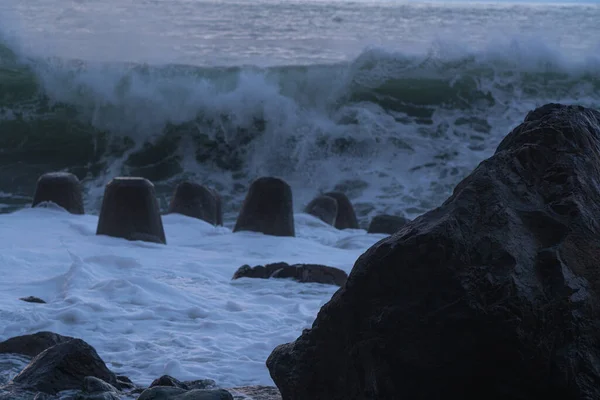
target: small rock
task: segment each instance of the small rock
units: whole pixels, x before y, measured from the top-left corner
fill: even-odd
[[[25,302],[33,303],[37,303],[44,304],[47,302],[35,296],[29,296],[27,297],[22,298],[18,299],[21,300]]]
[[[117,392],[117,389],[112,385],[98,378],[92,376],[88,376],[84,378],[84,389],[87,393],[106,392]]]
[[[189,390],[189,389],[186,384],[180,381],[175,378],[168,375],[164,375],[156,379],[150,384],[150,388],[159,386],[181,388],[179,389]]]
[[[92,376],[99,378],[113,385],[118,385],[116,377],[106,366],[93,347],[80,339],[72,339],[72,340],[52,346],[36,356],[25,369],[18,374],[9,384],[25,390],[38,391],[50,394],[55,394],[61,391],[70,389],[79,390],[84,387],[85,377]]]
[[[150,388],[159,386],[180,388],[186,390],[201,389],[205,389],[212,388],[216,387],[215,381],[210,379],[205,379],[190,381],[180,381],[173,377],[168,375],[164,375],[156,379],[151,383]]]
[[[136,388],[136,385],[126,376],[121,375],[117,375],[117,381],[121,389],[132,389]]]
[[[235,272],[232,279],[238,279],[243,277],[264,279],[275,278],[291,278],[302,283],[306,283],[311,282],[341,286],[346,282],[347,276],[346,272],[337,268],[314,264],[297,264],[291,265],[282,262],[278,263],[268,264],[264,266],[259,265],[254,267],[248,265],[244,265]]]

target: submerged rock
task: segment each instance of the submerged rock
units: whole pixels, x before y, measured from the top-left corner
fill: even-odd
[[[391,215],[387,215],[378,215],[373,218],[368,228],[367,232],[375,234],[375,233],[384,234],[394,234],[410,221],[403,217]]]
[[[267,279],[272,278],[291,278],[299,282],[305,283],[310,282],[341,286],[346,282],[347,276],[346,272],[337,268],[314,264],[297,264],[291,265],[282,262],[252,267],[245,265],[239,268],[234,274],[233,279],[238,279],[243,277]]]
[[[333,226],[335,225],[338,209],[337,201],[335,198],[328,196],[319,196],[314,199],[305,207],[304,211],[308,214],[312,215],[320,219],[326,223]]]
[[[550,104],[534,110],[500,144],[493,156],[479,165],[441,206],[417,218],[397,233],[377,243],[358,259],[345,285],[321,309],[311,328],[304,331],[295,342],[278,346],[267,360],[268,369],[284,400],[399,399],[476,399],[499,400],[546,399],[579,400],[600,398],[600,314],[598,264],[600,257],[600,184],[600,112],[581,107]]]

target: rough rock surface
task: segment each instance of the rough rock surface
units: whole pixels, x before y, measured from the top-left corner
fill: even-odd
[[[335,198],[328,196],[319,196],[314,199],[305,207],[304,211],[308,214],[312,215],[320,219],[326,223],[333,226],[335,225],[337,215],[338,211],[338,206],[337,201]]]
[[[156,386],[146,390],[139,396],[138,400],[233,400],[232,395],[227,391],[223,389],[202,390],[202,389],[187,390],[180,388],[168,386]]]
[[[0,343],[0,353],[12,353],[25,355],[33,358],[45,350],[55,345],[67,342],[75,338],[60,335],[52,332],[43,331],[33,334],[14,337]]]
[[[78,338],[55,345],[45,350],[36,356],[25,369],[24,369],[8,384],[25,390],[37,391],[49,394],[55,394],[61,391],[72,389],[79,390],[83,388],[86,377],[92,376],[100,379],[114,386],[118,386],[117,377],[106,366],[93,347]]]
[[[332,197],[336,200],[337,204],[337,213],[336,220],[334,226],[338,229],[359,229],[359,227],[355,211],[352,204],[348,198],[344,193],[340,192],[329,192],[324,194],[324,196]]]
[[[284,400],[399,399],[482,399],[493,400],[556,399],[569,400],[600,399],[600,239],[600,112],[580,107],[550,104],[534,110],[500,144],[492,157],[484,161],[456,187],[451,197],[440,206],[409,223],[397,233],[377,243],[358,259],[345,286],[321,309],[311,329],[305,330],[295,342],[275,348],[266,363]]]
[[[242,206],[233,231],[248,231],[261,232],[267,235],[280,236],[295,236],[292,193],[290,186],[284,181],[278,178],[272,177],[263,177],[254,181],[251,185]]]
[[[234,400],[281,400],[281,396],[278,389],[272,386],[264,386],[259,385],[255,386],[250,386],[238,387],[227,389],[232,393]]]
[[[84,378],[83,387],[84,391],[89,393],[106,392],[117,392],[117,389],[112,385],[98,378],[92,376],[88,376]]]
[[[368,233],[393,234],[399,230],[410,221],[403,217],[391,215],[387,215],[378,215],[373,218],[370,223],[367,231]]]
[[[347,278],[346,272],[337,268],[327,266],[312,264],[296,264],[292,265],[283,262],[251,267],[248,265],[244,265],[235,272],[232,279],[238,279],[243,277],[267,279],[272,278],[291,278],[299,282],[306,283],[308,282],[319,283],[341,286],[346,282]]]
[[[223,215],[222,211],[221,198],[217,192],[203,185],[188,181],[184,181],[178,185],[169,206],[168,213],[177,213],[202,220],[214,225],[219,226],[223,226]]]

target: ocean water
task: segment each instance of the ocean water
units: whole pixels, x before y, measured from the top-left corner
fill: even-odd
[[[166,205],[176,183],[185,178],[209,184],[223,194],[228,220],[234,219],[249,183],[260,175],[277,175],[289,181],[293,188],[298,211],[318,192],[339,187],[347,192],[356,205],[363,226],[376,213],[387,212],[413,217],[441,203],[459,180],[493,152],[498,141],[534,107],[552,101],[598,106],[600,99],[600,4],[499,4],[348,1],[277,1],[127,0],[33,1],[5,0],[0,3],[0,89],[0,203],[5,212],[30,203],[36,178],[47,170],[70,170],[86,182],[88,211],[97,211],[105,183],[116,175],[142,175],[156,183],[162,206]]]
[[[0,323],[0,339],[45,329],[82,338],[95,346],[110,367],[144,385],[165,372],[181,379],[211,378],[223,385],[272,384],[263,362],[275,345],[296,339],[336,288],[285,281],[229,280],[239,265],[280,261],[321,263],[350,271],[357,257],[383,236],[366,234],[364,230],[337,231],[300,211],[319,191],[343,190],[351,197],[363,229],[377,213],[391,213],[413,218],[441,204],[460,180],[495,150],[496,144],[534,108],[549,102],[575,103],[600,108],[600,6],[596,1],[583,4],[359,1],[139,0],[1,0],[0,5],[0,214]],[[177,215],[164,216],[168,246],[94,236],[104,185],[115,175],[143,176],[155,182],[160,204],[164,209],[177,182],[189,178],[217,189],[224,199],[225,227],[217,228]],[[293,190],[298,238],[278,238],[230,231],[250,181],[267,174],[287,179]],[[87,216],[73,216],[56,209],[28,209],[39,174],[60,169],[77,174],[85,186]],[[22,303],[18,298],[31,295],[45,298],[47,305]]]

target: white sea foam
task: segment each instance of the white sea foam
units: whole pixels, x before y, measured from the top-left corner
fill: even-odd
[[[306,214],[295,214],[297,238],[273,237],[251,232],[232,233],[228,228],[212,226],[202,221],[179,215],[163,216],[168,246],[94,235],[98,217],[72,215],[56,209],[36,208],[0,216],[0,275],[0,340],[44,330],[81,338],[94,346],[111,369],[132,378],[137,384],[147,384],[164,373],[180,379],[212,378],[220,385],[272,384],[264,362],[276,345],[294,340],[304,328],[309,328],[319,309],[336,290],[334,286],[298,283],[290,280],[243,279],[230,281],[234,271],[243,264],[254,265],[282,261],[290,263],[320,263],[350,271],[357,257],[384,235],[369,235],[362,230],[339,231]],[[48,304],[30,304],[17,299],[32,295],[44,299]]]

